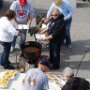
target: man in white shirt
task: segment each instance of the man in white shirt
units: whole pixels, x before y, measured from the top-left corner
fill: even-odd
[[[5,15],[6,16],[1,17],[0,20],[0,41],[3,47],[3,51],[1,55],[0,64],[1,65],[6,69],[14,69],[14,68],[11,64],[9,60],[9,55],[11,46],[11,42],[13,41],[14,36],[21,36],[21,33],[15,29],[15,27],[12,23],[11,21],[14,20],[15,16],[15,12],[11,10],[8,10]]]

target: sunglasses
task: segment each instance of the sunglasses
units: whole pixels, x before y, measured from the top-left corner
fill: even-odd
[[[52,14],[54,15],[50,15],[53,16],[58,16],[60,14]]]

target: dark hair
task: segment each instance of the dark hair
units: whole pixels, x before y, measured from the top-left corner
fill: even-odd
[[[87,81],[83,78],[78,77],[74,77],[69,80],[67,82],[63,87],[61,90],[88,90],[89,88],[89,82]]]
[[[5,14],[6,17],[10,20],[14,18],[15,18],[15,12],[12,10],[7,10],[7,12]]]

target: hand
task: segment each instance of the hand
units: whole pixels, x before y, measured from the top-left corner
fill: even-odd
[[[22,33],[20,32],[19,31],[18,36],[22,37]]]
[[[66,17],[64,17],[65,22],[66,21]]]
[[[45,41],[48,41],[48,38],[46,37],[41,40]]]

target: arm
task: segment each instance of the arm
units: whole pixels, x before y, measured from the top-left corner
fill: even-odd
[[[48,90],[49,88],[48,78],[46,77],[43,79],[42,90]]]
[[[11,10],[15,11],[16,9],[16,5],[17,1],[15,1],[11,4],[10,9]]]
[[[30,7],[29,11],[30,9],[29,14],[29,19],[27,23],[28,26],[30,27],[32,20],[34,16],[34,10],[31,4],[30,3]]]
[[[18,25],[19,24],[17,24],[15,19],[12,19],[11,22],[17,29]]]
[[[42,39],[45,41],[47,41],[53,39],[53,36],[52,35],[48,35],[50,36],[46,36],[46,37]]]
[[[30,28],[31,24],[33,17],[30,17],[27,24]]]
[[[54,7],[54,3],[53,2],[49,9],[47,13],[47,17],[48,19],[51,15],[51,13]]]
[[[73,12],[73,11],[72,7],[68,1],[65,5],[65,9],[66,9],[68,13],[64,18],[64,20],[68,20],[71,16],[72,18]]]
[[[47,32],[48,28],[43,29],[45,30],[40,29],[43,31],[39,32],[42,34],[46,32]]]
[[[14,36],[20,36],[21,38],[22,34],[22,33],[16,30],[14,25],[10,22],[8,26],[7,27],[7,32],[8,32]]]

